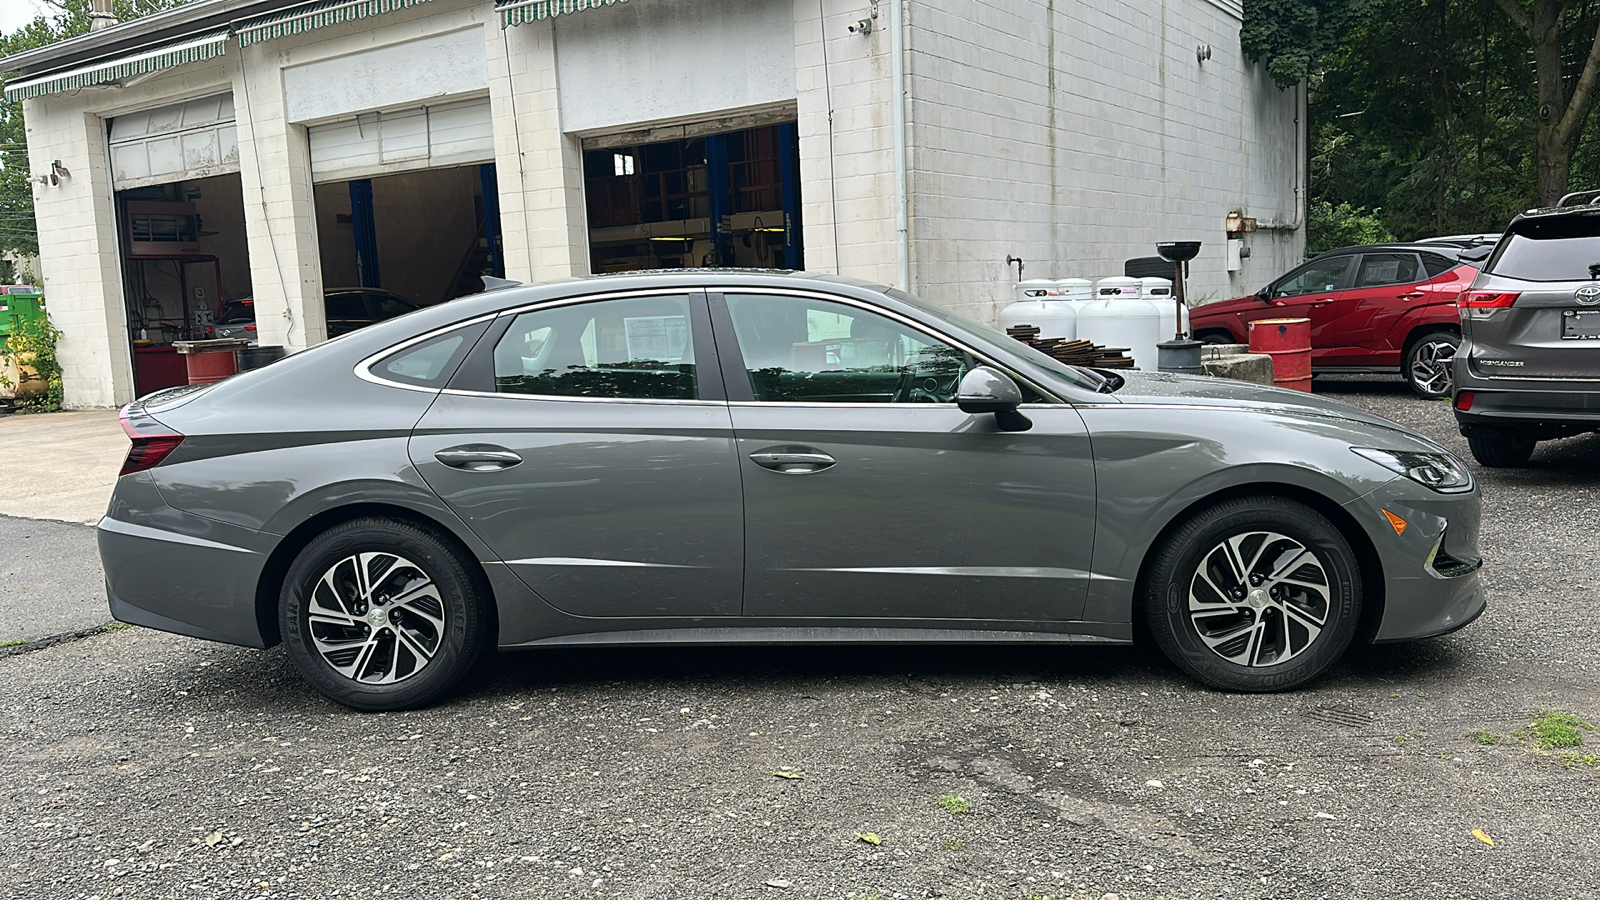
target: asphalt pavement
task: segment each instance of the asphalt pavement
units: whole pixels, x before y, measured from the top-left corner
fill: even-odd
[[[1199,688],[1150,652],[1105,648],[762,648],[569,650],[499,656],[461,697],[433,709],[401,714],[352,714],[314,696],[280,650],[259,652],[131,629],[0,651],[0,896],[11,898],[166,897],[1085,898],[1600,897],[1600,765],[1600,733],[1577,728],[1583,744],[1565,751],[1537,751],[1524,727],[1549,710],[1600,722],[1600,616],[1595,615],[1600,438],[1543,445],[1526,471],[1483,471],[1485,583],[1492,606],[1472,628],[1430,642],[1355,650],[1315,686],[1285,695],[1231,695]],[[1317,390],[1411,425],[1465,454],[1445,404],[1414,401],[1397,380],[1318,379]],[[56,536],[59,555],[28,564],[58,571],[57,594],[98,593],[98,568],[84,543]]]

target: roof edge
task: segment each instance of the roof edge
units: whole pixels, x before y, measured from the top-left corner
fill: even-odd
[[[196,0],[191,3],[0,59],[0,72],[20,76],[35,76],[92,62],[105,57],[226,27],[235,20],[286,10],[307,0]]]

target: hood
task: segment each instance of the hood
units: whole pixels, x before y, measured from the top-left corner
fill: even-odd
[[[1111,395],[1126,404],[1172,405],[1244,409],[1289,416],[1337,419],[1401,433],[1434,447],[1438,445],[1399,423],[1343,403],[1304,392],[1233,380],[1201,376],[1151,372],[1119,372],[1126,382]]]
[[[1264,308],[1262,303],[1254,294],[1230,299],[1214,301],[1190,308],[1189,315],[1191,323],[1202,323],[1209,319],[1220,317],[1232,316],[1244,311]]]

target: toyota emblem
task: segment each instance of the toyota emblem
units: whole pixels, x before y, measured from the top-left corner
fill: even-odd
[[[1576,299],[1579,304],[1592,305],[1600,302],[1600,284],[1590,284],[1580,288],[1576,292]]]

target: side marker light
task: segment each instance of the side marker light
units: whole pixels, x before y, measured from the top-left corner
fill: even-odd
[[[1382,513],[1387,519],[1397,535],[1402,535],[1408,523],[1402,518],[1386,509],[1382,509]]]

